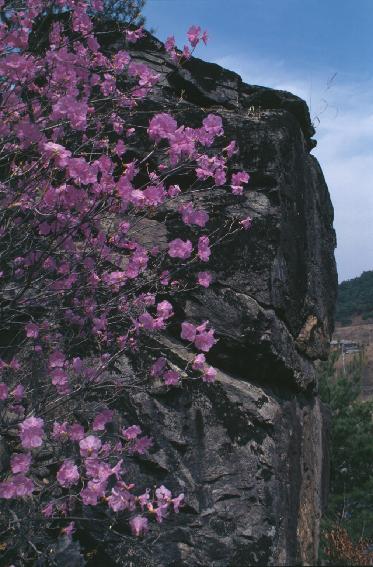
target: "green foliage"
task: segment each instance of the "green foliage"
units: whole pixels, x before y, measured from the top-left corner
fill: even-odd
[[[365,271],[361,276],[341,283],[338,288],[338,294],[336,312],[336,320],[343,325],[347,325],[351,323],[351,317],[356,314],[361,315],[365,319],[373,316],[373,271]]]
[[[336,370],[335,365],[339,353],[333,352],[328,361],[321,364],[319,370],[319,387],[321,399],[329,405],[332,414],[331,473],[331,486],[329,502],[327,513],[324,519],[324,529],[328,531],[337,525],[346,529],[352,541],[356,542],[363,537],[373,542],[373,401],[359,401],[360,381],[363,362],[363,358],[358,356],[342,370]]]

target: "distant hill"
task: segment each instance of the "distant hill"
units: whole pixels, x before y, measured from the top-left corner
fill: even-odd
[[[338,288],[338,295],[336,313],[336,321],[342,325],[350,325],[354,316],[359,315],[364,321],[373,317],[373,271],[366,271],[356,278],[342,282]]]

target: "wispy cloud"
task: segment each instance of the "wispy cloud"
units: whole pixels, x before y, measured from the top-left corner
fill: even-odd
[[[358,276],[362,271],[373,269],[373,96],[373,78],[359,78],[346,75],[334,75],[333,70],[321,69],[316,72],[307,68],[296,70],[288,69],[285,61],[230,55],[215,60],[215,62],[240,74],[245,82],[289,91],[301,97],[308,103],[315,127],[318,144],[313,152],[320,162],[331,194],[335,212],[335,225],[338,243],[336,254],[340,281]]]

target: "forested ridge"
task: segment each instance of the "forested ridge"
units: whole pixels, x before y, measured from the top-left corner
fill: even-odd
[[[338,296],[336,310],[336,321],[346,325],[350,324],[351,320],[354,315],[362,315],[363,319],[367,319],[373,317],[373,270],[363,272],[359,277],[344,281],[338,287]]]

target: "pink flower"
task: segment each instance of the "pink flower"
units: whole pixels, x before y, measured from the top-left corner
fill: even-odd
[[[209,367],[203,371],[202,380],[205,382],[214,382],[216,378],[217,374],[216,370],[212,367]]]
[[[31,461],[32,459],[30,454],[20,453],[22,454],[13,454],[11,457],[11,469],[14,474],[19,473],[27,473],[30,467]]]
[[[61,486],[67,488],[78,483],[80,477],[79,473],[78,468],[73,461],[69,460],[65,460],[57,473],[57,480]]]
[[[109,507],[116,512],[126,510],[133,511],[135,508],[135,498],[127,489],[123,487],[121,483],[118,483],[115,488],[112,489],[112,493],[107,499]]]
[[[30,496],[34,489],[34,484],[32,480],[26,477],[21,474],[17,474],[17,475],[13,477],[12,481],[15,487],[15,493],[16,497],[21,497]]]
[[[205,357],[203,354],[199,354],[197,355],[196,355],[193,362],[192,367],[195,370],[203,370],[205,362]]]
[[[178,238],[169,243],[169,253],[168,251],[169,256],[173,258],[177,258],[186,259],[190,257],[192,252],[193,247],[191,241],[188,240],[184,241]]]
[[[69,426],[68,427],[68,434],[71,440],[74,441],[79,441],[83,439],[85,434],[84,429],[84,427],[78,423],[75,423]]]
[[[0,400],[6,400],[8,396],[8,386],[4,383],[0,383]]]
[[[131,453],[144,454],[148,451],[148,450],[153,444],[153,442],[151,438],[147,436],[143,436],[143,437],[138,438],[133,446],[130,450]]]
[[[148,530],[149,529],[148,525],[148,521],[146,517],[136,516],[135,517],[131,519],[129,523],[131,528],[132,534],[133,535],[137,537],[138,537],[145,534]]]
[[[60,423],[58,422],[54,422],[53,426],[52,437],[55,439],[62,440],[66,440],[68,437],[68,427],[67,422]]]
[[[92,456],[96,456],[101,448],[102,444],[99,438],[92,435],[90,435],[83,439],[79,442],[80,452],[81,456],[86,457]]]
[[[98,169],[96,164],[92,165],[88,164],[83,158],[73,158],[69,160],[68,167],[69,176],[73,178],[76,182],[80,184],[86,185],[97,182],[97,173]]]
[[[231,158],[233,154],[238,153],[238,150],[237,145],[235,140],[232,140],[224,149],[222,150],[227,152],[228,159],[230,156]]]
[[[179,185],[172,185],[168,188],[167,193],[171,198],[176,197],[181,193],[181,189],[180,189]]]
[[[12,392],[13,397],[14,397],[17,402],[21,400],[24,396],[25,389],[24,388],[21,384],[18,384],[14,389]]]
[[[68,537],[70,538],[75,530],[75,524],[72,520],[67,526],[62,529],[62,533],[63,533]]]
[[[154,116],[150,121],[148,129],[148,133],[149,137],[157,142],[164,138],[168,138],[174,134],[177,128],[177,124],[176,120],[166,113],[161,113]]]
[[[184,495],[182,492],[180,495],[173,499],[172,498],[172,503],[174,508],[174,512],[177,513],[179,513],[179,508],[184,505]]]
[[[53,511],[54,503],[52,502],[51,501],[48,505],[43,508],[41,512],[42,512],[43,516],[48,518],[52,516],[53,515]]]
[[[160,377],[166,367],[167,361],[164,357],[159,357],[153,364],[151,367],[150,371],[150,375],[153,377]]]
[[[214,332],[211,328],[208,332],[204,331],[197,335],[194,342],[195,346],[200,350],[204,352],[208,352],[217,341],[214,337]]]
[[[203,33],[201,38],[205,45],[207,45],[208,37],[208,32],[205,30]]]
[[[39,335],[39,326],[31,322],[25,325],[26,335],[28,338],[32,338],[36,339]]]
[[[193,48],[197,45],[201,38],[201,29],[199,26],[193,25],[188,29],[187,34],[187,36],[190,43]]]
[[[125,32],[126,38],[129,43],[135,43],[139,39],[145,35],[144,32],[143,28],[139,27],[141,28],[139,28],[135,30],[128,30],[130,29],[125,30]]]
[[[128,440],[132,440],[137,438],[141,433],[142,432],[140,427],[136,425],[132,425],[134,426],[131,426],[126,429],[122,429],[122,435]]]
[[[198,245],[198,256],[202,261],[207,262],[209,259],[211,252],[209,245],[209,239],[207,236],[203,236],[199,238]]]
[[[92,429],[95,431],[101,431],[105,429],[106,424],[112,421],[114,413],[112,410],[103,410],[101,413],[97,414],[93,422]]]
[[[196,329],[194,325],[190,323],[186,322],[183,322],[182,325],[181,338],[190,342],[193,342],[196,336]]]
[[[203,287],[207,288],[210,286],[212,279],[211,273],[209,272],[199,272],[198,275],[198,281],[199,285],[203,286]]]
[[[165,372],[163,376],[164,382],[167,385],[176,385],[180,383],[180,376],[178,372],[171,370],[169,370]]]
[[[156,496],[158,505],[160,506],[171,501],[172,497],[172,495],[171,491],[167,489],[164,485],[161,485],[160,487],[156,489]]]
[[[43,146],[45,156],[49,159],[54,159],[58,167],[62,168],[67,166],[69,158],[71,157],[71,152],[61,145],[51,142],[46,142]]]
[[[169,36],[166,40],[165,44],[165,49],[168,53],[172,52],[175,48],[176,46],[175,37],[173,36]]]
[[[240,223],[244,229],[245,230],[249,230],[251,228],[252,224],[252,218],[250,217],[248,217],[240,221]]]
[[[50,355],[49,360],[49,368],[62,368],[64,365],[65,361],[65,357],[63,353],[59,351],[55,351]]]
[[[219,115],[209,114],[203,121],[203,127],[205,131],[215,136],[219,136],[223,135],[224,131],[223,128],[222,119]]]
[[[243,189],[242,184],[245,183],[245,184],[249,182],[250,177],[248,173],[242,171],[231,175],[233,176],[232,177],[231,182],[232,193],[237,195],[241,195],[243,193]]]
[[[173,314],[173,308],[171,304],[166,300],[164,300],[157,305],[157,313],[158,317],[163,317],[161,318],[166,319],[170,318]]]
[[[40,447],[43,443],[42,439],[44,434],[43,427],[44,423],[43,419],[34,417],[30,417],[25,420],[19,425],[20,431],[21,444],[24,448],[29,449]]]

